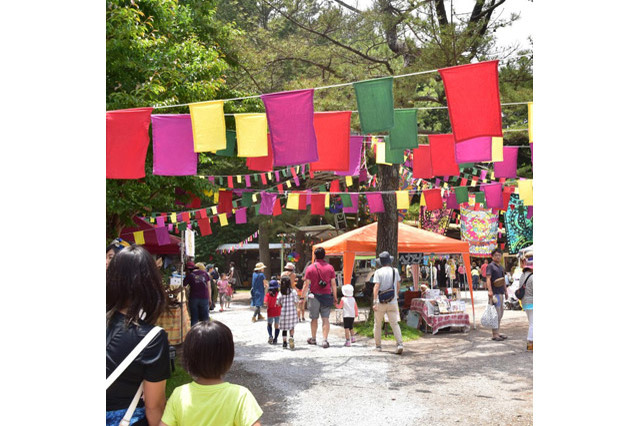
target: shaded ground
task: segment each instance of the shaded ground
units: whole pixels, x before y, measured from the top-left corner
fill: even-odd
[[[307,345],[306,340],[310,335],[309,321],[296,326],[296,347],[294,351],[267,344],[266,320],[252,324],[248,293],[235,294],[231,310],[220,313],[216,311],[212,317],[228,325],[233,331],[236,344],[236,358],[226,380],[250,388],[265,412],[261,420],[263,425],[361,425],[471,424],[476,425],[533,424],[533,396],[532,353],[525,350],[528,324],[524,311],[505,311],[502,332],[510,337],[505,342],[490,341],[491,332],[479,326],[480,318],[486,302],[486,292],[476,292],[476,329],[466,333],[445,333],[425,336],[405,344],[403,356],[394,355],[395,343],[383,341],[383,352],[373,351],[373,339],[359,337],[354,347],[343,347],[343,329],[339,326],[331,324],[330,349]]]

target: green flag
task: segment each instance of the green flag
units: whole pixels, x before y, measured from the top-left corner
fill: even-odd
[[[417,148],[418,146],[417,109],[396,109],[394,112],[394,126],[389,133],[389,141],[393,149],[408,149]]]
[[[376,79],[359,82],[353,84],[356,94],[359,117],[362,133],[372,133],[389,130],[394,127],[393,77],[386,77],[384,78]]]
[[[350,194],[341,194],[340,197],[341,198],[343,207],[353,207],[353,206]]]
[[[252,203],[252,193],[250,192],[243,192],[242,194],[241,205],[244,207],[249,207]]]
[[[236,132],[233,130],[226,130],[226,149],[215,151],[215,155],[219,156],[230,157],[236,157]]]
[[[456,200],[458,204],[467,203],[468,201],[468,188],[465,186],[460,186],[462,187],[457,187],[455,188],[455,192]]]
[[[393,164],[400,164],[404,163],[404,149],[392,149],[389,142],[389,137],[385,135],[385,162]]]
[[[481,204],[485,204],[485,193],[482,191],[478,191],[480,192],[475,193],[475,202]]]

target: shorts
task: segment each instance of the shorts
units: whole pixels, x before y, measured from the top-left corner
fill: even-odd
[[[278,325],[280,320],[280,316],[275,316],[277,317],[268,317],[267,320],[269,325],[271,325],[274,321],[276,325]]]
[[[322,306],[320,302],[314,297],[308,299],[308,303],[309,315],[312,320],[318,319],[320,315],[323,318],[329,318],[331,307],[329,306]]]
[[[344,329],[353,329],[354,319],[356,318],[352,317],[343,317],[344,327]]]

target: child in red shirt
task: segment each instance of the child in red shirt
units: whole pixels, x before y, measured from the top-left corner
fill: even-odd
[[[279,335],[279,323],[282,306],[277,305],[277,297],[279,288],[279,284],[275,276],[269,282],[268,292],[265,296],[264,304],[267,306],[267,328],[269,335],[268,344],[277,344],[277,339]],[[272,323],[275,323],[275,337],[273,337],[272,330]]]

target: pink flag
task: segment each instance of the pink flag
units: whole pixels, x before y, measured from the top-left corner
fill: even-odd
[[[505,146],[503,149],[503,162],[494,162],[494,173],[496,178],[517,178],[517,165],[518,147],[509,147]]]
[[[261,95],[266,110],[268,125],[271,137],[273,152],[274,166],[281,166],[294,165],[318,161],[317,141],[314,128],[313,89],[302,90]]]
[[[158,216],[156,217],[157,227],[164,227],[165,225],[165,218],[162,216]]]
[[[335,174],[339,176],[357,176],[359,173],[361,165],[362,149],[364,136],[351,135],[349,141],[349,167],[347,171],[336,171]]]
[[[261,191],[261,203],[259,211],[259,214],[264,215],[272,215],[275,201],[278,195],[274,193],[269,193],[265,191]]]
[[[236,220],[236,224],[243,224],[247,223],[247,209],[248,208],[244,207],[237,210],[235,216]]]
[[[153,175],[177,176],[193,175],[197,173],[197,167],[198,155],[194,150],[194,146],[191,119],[190,114],[163,114],[163,115],[151,115],[153,142]]]
[[[502,209],[503,207],[502,184],[498,183],[492,184],[483,184],[480,189],[484,192],[485,196],[485,206],[488,208],[495,208]]]
[[[456,143],[455,146],[456,161],[458,164],[488,161],[492,160],[492,137],[477,137],[479,138],[474,138],[464,141]]]
[[[156,239],[159,246],[170,244],[170,240],[168,230],[165,226],[163,226],[155,229]]]
[[[455,191],[451,191],[447,197],[446,200],[446,208],[449,209],[459,209],[459,205],[456,198],[455,193]]]
[[[384,212],[384,206],[382,196],[382,194],[377,192],[373,192],[366,194],[367,201],[369,205],[370,211],[371,213],[375,213]]]

